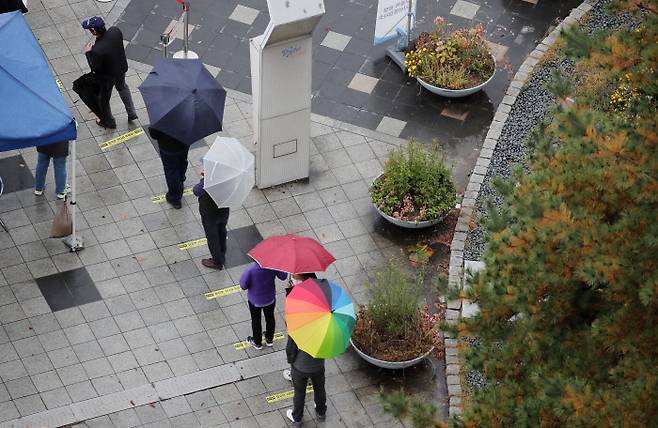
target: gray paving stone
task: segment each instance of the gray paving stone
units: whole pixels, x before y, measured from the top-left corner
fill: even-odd
[[[150,384],[148,380],[144,374],[142,368],[136,368],[138,369],[133,369],[123,372],[117,374],[121,383],[123,387],[127,390]]]
[[[133,350],[135,357],[141,366],[144,366],[158,362],[163,361],[164,357],[157,347],[154,345],[150,345],[139,348]]]
[[[120,331],[124,333],[136,329],[145,327],[145,324],[140,315],[138,311],[134,311],[115,316],[114,320],[118,326]]]
[[[2,422],[17,418],[21,415],[20,414],[14,403],[10,401],[6,401],[8,402],[0,403],[0,421]]]
[[[65,328],[64,332],[69,342],[73,345],[90,341],[95,339],[92,331],[88,324],[81,324],[71,327]]]
[[[192,412],[192,410],[184,396],[180,396],[171,399],[162,401],[161,404],[162,408],[166,414],[168,418],[173,418],[177,416],[187,414]]]
[[[109,416],[114,426],[121,427],[129,428],[134,427],[141,425],[141,422],[134,409],[127,409],[119,412],[110,414]]]
[[[44,348],[42,346],[37,337],[30,337],[13,342],[13,346],[17,353],[21,358],[32,356],[45,352]]]
[[[29,375],[33,375],[45,372],[53,369],[52,364],[46,353],[42,353],[44,354],[40,354],[23,358],[22,361],[26,370]]]
[[[30,376],[36,388],[39,392],[43,392],[58,388],[63,385],[58,375],[55,371],[51,371],[43,373]]]
[[[41,393],[40,396],[45,405],[47,409],[51,409],[67,405],[73,403],[67,392],[64,387]]]
[[[110,363],[108,359],[104,357],[84,362],[82,364],[87,375],[91,379],[113,374],[114,372]]]
[[[66,347],[60,349],[54,350],[47,353],[54,367],[58,369],[64,367],[69,366],[78,362],[79,361],[72,348],[70,347]]]
[[[217,351],[214,347],[212,349],[208,349],[194,353],[192,356],[200,370],[204,370],[221,365],[225,362],[224,361]]]
[[[169,420],[174,428],[185,428],[195,426],[200,426],[200,422],[196,417],[194,413],[189,413],[174,417]]]
[[[188,374],[193,373],[200,370],[193,357],[187,353],[179,357],[167,360],[168,364],[175,376],[180,376]]]
[[[227,423],[227,421],[220,408],[216,406],[194,412],[195,416],[199,422],[200,426],[210,426],[214,425],[219,426],[227,426],[222,424]]]
[[[69,385],[89,379],[88,376],[81,364],[73,364],[64,367],[58,368],[56,370],[61,380],[64,385]]]
[[[100,339],[98,342],[103,352],[106,356],[110,356],[124,352],[130,349],[128,343],[120,333],[116,335]],[[136,341],[134,345],[143,344],[145,343]]]
[[[166,362],[159,362],[154,364],[142,367],[142,371],[143,370],[148,380],[152,383],[166,379],[174,377],[174,375],[169,366]]]
[[[32,395],[16,399],[13,402],[21,415],[21,416],[25,416],[40,412],[46,410],[45,406],[38,393],[34,395]]]
[[[10,395],[13,400],[30,395],[38,393],[34,385],[29,377],[22,377],[22,378],[6,381],[5,385]]]

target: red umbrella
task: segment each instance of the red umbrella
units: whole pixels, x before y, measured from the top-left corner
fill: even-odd
[[[299,236],[292,234],[287,235],[271,236],[261,242],[248,252],[248,255],[258,262],[261,267],[291,273],[301,273],[320,272],[325,270],[335,259],[322,245],[312,238]]]

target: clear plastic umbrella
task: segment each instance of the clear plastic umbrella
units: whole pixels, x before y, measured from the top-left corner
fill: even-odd
[[[204,176],[204,189],[212,198],[219,207],[241,207],[255,183],[254,157],[236,138],[217,137],[209,150],[203,158]]]

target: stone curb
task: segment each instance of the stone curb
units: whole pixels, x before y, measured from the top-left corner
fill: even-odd
[[[503,128],[511,110],[526,81],[545,53],[556,41],[562,30],[579,23],[580,19],[593,7],[594,0],[585,0],[578,7],[573,9],[570,13],[526,58],[510,83],[507,92],[495,113],[474,169],[470,177],[461,205],[461,209],[451,246],[448,280],[450,286],[463,287],[464,273],[464,259],[463,252],[471,218],[481,186],[488,170],[493,153]],[[445,337],[444,341],[446,361],[446,383],[448,387],[449,405],[449,416],[460,416],[463,410],[462,403],[461,366],[458,354],[458,339]],[[472,309],[473,304],[462,299],[455,301],[448,301],[448,308],[446,314],[446,320],[451,324],[455,324],[462,316],[463,309],[467,306]]]

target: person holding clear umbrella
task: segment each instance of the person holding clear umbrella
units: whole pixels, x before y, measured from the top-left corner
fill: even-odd
[[[202,178],[193,188],[194,195],[198,197],[199,203],[199,212],[201,216],[202,225],[207,239],[207,244],[211,254],[211,258],[202,259],[201,263],[205,267],[218,270],[223,270],[225,262],[227,231],[227,225],[230,212],[230,208],[226,207],[219,208],[213,199],[204,189],[204,178],[202,173]]]

